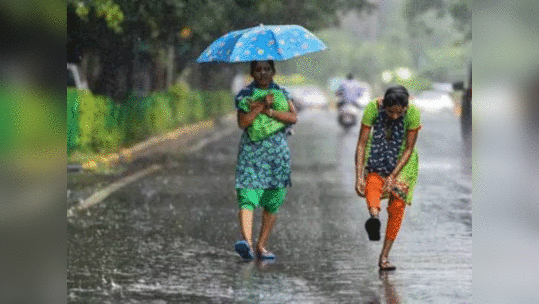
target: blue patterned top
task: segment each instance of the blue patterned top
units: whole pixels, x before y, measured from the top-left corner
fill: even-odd
[[[269,189],[284,188],[291,185],[291,156],[286,133],[281,131],[264,139],[257,141],[252,141],[248,135],[247,131],[244,131],[240,140],[238,158],[235,177],[235,188],[264,189]],[[238,108],[238,103],[241,98],[251,96],[256,84],[252,83],[236,95],[236,106],[240,112],[242,110]],[[282,90],[288,100],[289,96],[287,91],[272,83],[269,88]]]

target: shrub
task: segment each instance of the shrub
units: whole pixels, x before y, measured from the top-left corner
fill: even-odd
[[[146,97],[138,97],[131,93],[123,104],[117,104],[105,97],[93,94],[89,91],[68,90],[68,152],[78,149],[82,152],[107,153],[111,152],[122,146],[127,146],[144,140],[151,135],[162,134],[169,130],[188,123],[193,123],[210,118],[215,118],[229,113],[234,109],[233,98],[229,92],[224,90],[208,92],[191,91],[186,83],[179,83],[164,92],[155,92]],[[71,132],[78,129],[77,136],[70,136]],[[78,109],[74,113],[72,109]]]
[[[188,104],[189,108],[187,111],[189,114],[189,122],[195,122],[203,120],[206,118],[205,105],[203,97],[201,93],[197,91],[191,91],[190,96],[189,94]]]
[[[82,151],[90,152],[105,153],[115,150],[123,141],[123,133],[111,117],[113,114],[112,101],[102,96],[93,95],[90,91],[80,91],[79,108],[79,133],[78,140],[79,146]]]
[[[171,95],[171,99],[170,104],[173,115],[174,122],[172,126],[176,127],[190,122],[190,114],[191,110],[190,105],[190,95],[191,93],[188,84],[183,82],[179,82],[175,85],[170,87],[169,92]]]
[[[172,112],[170,106],[170,97],[162,93],[154,93],[148,97],[149,108],[145,116],[145,123],[148,129],[150,134],[160,134],[167,130],[171,128],[173,124],[173,117]]]
[[[67,88],[67,147],[67,151],[68,155],[72,153],[77,147],[78,143],[77,144],[78,138],[79,128],[78,124],[79,120],[79,91],[74,88]]]
[[[119,110],[118,118],[119,124],[125,133],[125,137],[124,144],[128,145],[146,139],[150,134],[150,130],[145,124],[150,102],[148,98],[137,97],[134,93],[131,93]]]

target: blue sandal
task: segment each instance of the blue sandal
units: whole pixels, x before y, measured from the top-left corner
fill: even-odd
[[[264,249],[264,251],[263,253],[259,251],[257,253],[258,258],[261,260],[275,260],[275,255],[272,253]]]
[[[235,247],[235,251],[245,260],[250,260],[254,259],[254,255],[253,252],[247,243],[247,242],[242,240],[237,242],[234,247]]]

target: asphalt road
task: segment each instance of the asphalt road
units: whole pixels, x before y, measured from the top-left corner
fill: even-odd
[[[67,298],[70,303],[470,303],[472,299],[472,181],[464,160],[459,120],[451,113],[424,114],[418,141],[420,174],[413,205],[406,210],[402,228],[389,256],[398,269],[388,274],[378,273],[377,262],[382,243],[369,241],[362,226],[369,215],[364,200],[356,196],[354,189],[354,157],[358,128],[345,132],[337,126],[336,111],[306,110],[301,113],[289,142],[292,152],[292,185],[267,247],[278,256],[274,263],[243,262],[234,252],[233,245],[239,236],[234,186],[234,171],[240,132],[233,124],[221,126],[219,130],[235,130],[197,151],[185,155],[172,145],[159,150],[154,159],[163,169],[140,179],[114,192],[99,204],[69,218],[67,223],[68,241]],[[87,194],[88,187],[113,182],[111,177],[77,177],[68,184],[68,206]],[[255,218],[254,236],[258,234],[260,215],[259,209]],[[383,201],[382,225],[384,230],[387,215]]]

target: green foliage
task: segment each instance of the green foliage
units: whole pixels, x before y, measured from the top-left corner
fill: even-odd
[[[69,2],[76,4],[76,12],[79,17],[84,20],[88,22],[90,11],[93,10],[98,18],[104,18],[109,28],[118,34],[123,33],[123,29],[122,24],[125,19],[125,15],[120,6],[111,0],[88,0],[84,2],[80,1],[76,1],[70,0]]]
[[[467,41],[471,40],[471,25],[472,21],[471,0],[407,0],[403,14],[408,22],[408,27],[412,35],[420,37],[427,36],[432,36],[437,31],[449,32],[454,29],[460,32],[460,37],[454,39],[454,41]],[[442,22],[436,20],[446,20]]]
[[[184,83],[178,83],[168,91],[157,92],[145,97],[137,97],[132,93],[128,98],[126,103],[116,104],[109,99],[102,96],[95,95],[88,91],[68,89],[68,109],[77,109],[77,114],[68,116],[68,130],[78,129],[78,138],[68,138],[68,148],[70,153],[78,150],[84,153],[110,153],[121,147],[125,147],[144,140],[153,135],[161,134],[187,123],[193,123],[210,118],[214,118],[231,113],[234,109],[232,95],[227,91],[215,91],[209,92],[193,91]]]
[[[192,122],[200,121],[206,118],[205,108],[205,104],[202,93],[198,91],[191,91],[189,95],[188,102],[189,106],[188,113],[189,121]]]
[[[469,30],[471,36],[471,25],[472,15],[472,11],[471,0],[460,0],[451,7],[451,15],[457,22],[459,30],[463,32],[468,32]]]
[[[234,111],[235,110],[234,101],[234,95],[233,97],[229,90],[222,90],[220,91],[215,92],[220,103],[220,111],[219,115],[225,115],[230,113]]]
[[[426,53],[428,62],[430,67],[434,68],[443,67],[456,67],[465,68],[468,51],[464,48],[460,47],[450,47],[452,48],[434,49],[429,49]]]
[[[443,15],[444,4],[445,0],[407,0],[405,11],[405,15],[409,20],[413,20],[418,16],[427,11],[432,9],[441,11]]]
[[[148,130],[150,134],[160,134],[167,130],[171,128],[173,124],[173,115],[172,111],[170,107],[170,96],[163,93],[154,93],[148,97],[149,103],[149,107],[145,117],[145,123],[149,130]]]
[[[188,84],[184,82],[179,82],[173,86],[169,87],[169,92],[171,95],[171,103],[170,101],[171,109],[173,114],[174,126],[178,126],[190,122],[190,115],[189,117],[190,109],[190,90]]]
[[[118,118],[120,125],[125,132],[125,143],[128,145],[145,139],[150,135],[150,131],[145,124],[148,110],[150,105],[149,99],[136,96],[134,93],[131,93],[124,104],[118,108],[119,112]]]
[[[74,88],[67,88],[67,147],[67,151],[68,155],[72,153],[77,146],[77,140],[79,128],[78,124],[79,118],[78,108],[79,104],[79,91]]]
[[[205,109],[205,117],[210,118],[214,118],[230,113],[233,109],[233,96],[227,91],[206,91],[201,93],[202,99],[202,103]]]
[[[2,131],[2,139],[0,142],[0,156],[5,157],[12,152],[20,139],[17,134],[22,124],[18,123],[16,117],[19,112],[23,113],[20,108],[21,106],[21,98],[19,89],[14,91],[15,87],[4,86],[0,88],[0,128]],[[24,122],[29,121],[25,117]],[[26,101],[24,105],[28,105]]]
[[[432,88],[432,83],[429,79],[418,76],[417,77],[413,77],[407,80],[402,80],[404,79],[397,78],[395,82],[398,84],[405,86],[409,91],[415,92],[424,90],[428,90]]]
[[[268,24],[296,24],[301,25],[312,31],[336,25],[338,12],[353,9],[360,11],[373,9],[374,5],[367,0],[338,0],[334,1],[318,0],[309,1],[243,0],[226,0],[192,1],[184,0],[162,1],[102,0],[68,0],[68,14],[76,14],[75,19],[85,20],[79,30],[77,21],[68,24],[68,41],[74,41],[85,47],[106,48],[113,45],[115,49],[132,50],[144,43],[149,54],[158,54],[172,45],[175,50],[175,68],[177,73],[186,67],[187,62],[192,62],[215,39],[230,31],[255,26],[261,23]],[[219,67],[206,65],[200,68],[210,70],[212,74],[218,74]],[[111,35],[102,29],[104,23],[114,33],[119,35]],[[188,35],[182,35],[185,29]],[[209,87],[215,87],[213,82]]]
[[[119,129],[117,124],[111,123],[112,107],[111,109],[112,101],[104,97],[95,95],[88,91],[80,91],[79,108],[79,148],[83,151],[89,152],[106,153],[115,150],[122,141],[123,137],[123,132]]]
[[[380,40],[374,41],[366,41],[357,37],[353,32],[340,30],[325,30],[315,34],[328,46],[328,50],[291,60],[287,62],[279,63],[279,71],[289,74],[298,73],[306,79],[314,79],[318,84],[326,86],[327,80],[337,76],[343,77],[349,73],[355,74],[356,79],[372,83],[380,81],[382,72],[387,69],[393,70],[400,67],[408,67],[412,65],[412,56],[407,46],[407,34],[403,26],[398,30],[384,32]]]

